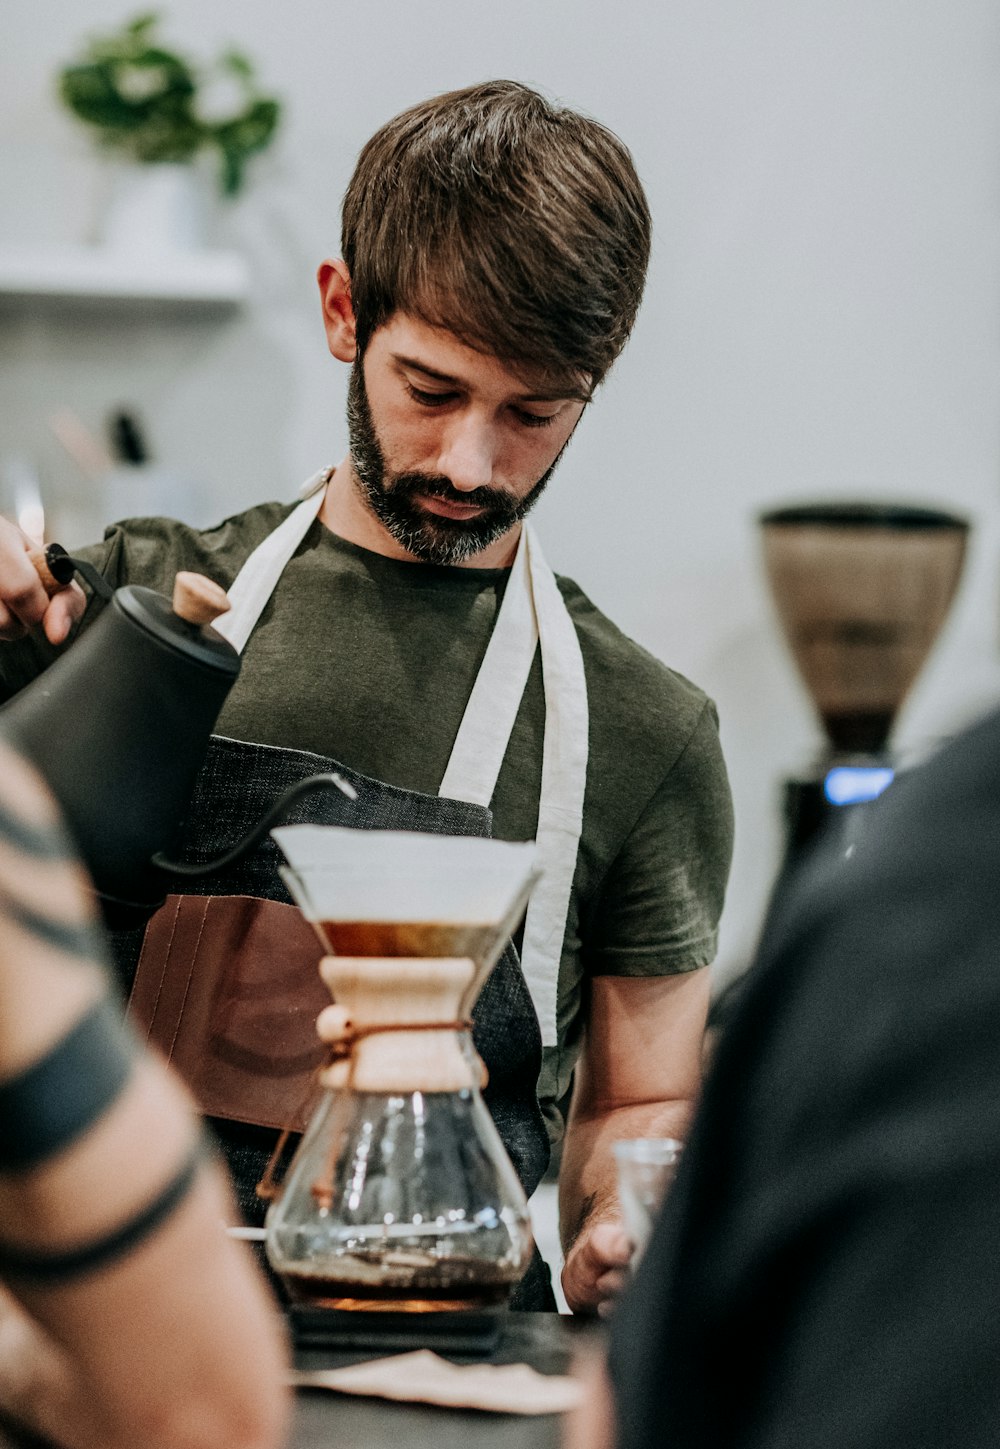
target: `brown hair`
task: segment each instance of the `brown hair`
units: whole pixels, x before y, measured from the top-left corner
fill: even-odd
[[[342,251],[350,276],[359,350],[362,355],[374,332],[396,311],[405,311],[520,370],[576,391],[599,383],[627,341],[640,303],[649,255],[651,226],[647,201],[627,147],[604,125],[568,109],[556,107],[524,85],[500,79],[444,94],[407,110],[383,126],[363,148],[345,196],[342,217]]]

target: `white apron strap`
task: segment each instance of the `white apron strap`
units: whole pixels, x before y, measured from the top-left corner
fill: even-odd
[[[248,557],[228,593],[231,609],[213,623],[213,627],[241,653],[286,566],[318,515],[323,502],[328,471],[324,470],[306,485],[303,491],[309,490],[308,495]]]
[[[522,951],[522,967],[538,1013],[544,1046],[556,1046],[559,969],[582,827],[589,749],[589,715],[585,672],[578,636],[555,580],[532,530],[530,537],[532,587],[540,637],[546,708],[540,805],[536,838],[542,872],[528,907]]]
[[[528,535],[526,527],[522,532],[500,608],[438,791],[440,796],[489,807],[528,678],[539,637],[531,588]]]
[[[588,753],[588,707],[583,662],[576,631],[531,526],[524,526],[509,582],[439,790],[440,795],[488,806],[492,798],[539,639],[541,646],[545,701],[545,724],[537,844],[542,874],[528,907],[521,964],[540,1020],[543,1045],[554,1046],[557,1040],[557,997],[560,960],[582,824]],[[213,625],[241,652],[285,568],[320,511],[330,470],[321,471],[303,487],[308,496],[250,555],[229,591],[231,610]]]
[[[545,702],[545,723],[540,804],[536,837],[541,875],[528,907],[521,963],[540,1021],[543,1046],[556,1046],[559,967],[582,826],[589,744],[589,720],[583,659],[573,623],[532,528],[526,524],[489,645],[466,710],[439,793],[487,805],[492,797],[530,668],[537,638],[541,641]]]

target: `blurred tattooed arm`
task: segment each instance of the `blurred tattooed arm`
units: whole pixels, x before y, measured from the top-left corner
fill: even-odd
[[[226,1238],[222,1224],[231,1212],[223,1175],[210,1159],[192,1103],[168,1070],[138,1047],[123,1024],[102,963],[103,942],[92,915],[84,875],[75,862],[51,800],[24,763],[0,743],[0,1414],[15,1437],[20,1425],[67,1449],[199,1449],[207,1445],[271,1449],[283,1442],[286,1421],[285,1348],[277,1315],[244,1247]]]

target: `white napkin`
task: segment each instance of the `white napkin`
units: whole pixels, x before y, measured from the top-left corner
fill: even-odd
[[[527,1364],[498,1365],[484,1364],[455,1365],[429,1350],[422,1350],[332,1370],[294,1371],[289,1380],[294,1387],[323,1388],[351,1394],[496,1412],[538,1415],[562,1413],[577,1407],[582,1398],[583,1386],[576,1380],[566,1376],[542,1375]]]

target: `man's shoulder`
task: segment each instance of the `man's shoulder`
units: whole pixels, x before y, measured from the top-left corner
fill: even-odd
[[[124,519],[107,527],[102,543],[78,552],[97,564],[115,585],[130,582],[167,590],[179,568],[202,572],[228,588],[251,551],[269,535],[295,507],[295,503],[268,501],[241,511],[208,528],[196,528],[180,520],[164,517],[141,517]]]
[[[621,630],[572,579],[557,574],[557,583],[578,636],[584,661],[592,716],[610,714],[619,725],[627,718],[631,731],[660,740],[683,741],[690,737],[707,711],[714,717],[714,705],[702,688],[669,666]]]

